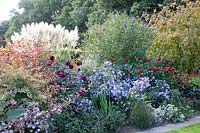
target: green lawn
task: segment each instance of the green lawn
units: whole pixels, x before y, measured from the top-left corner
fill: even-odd
[[[172,132],[166,132],[169,133],[200,133],[200,123],[196,124],[194,124],[186,127],[171,131]]]

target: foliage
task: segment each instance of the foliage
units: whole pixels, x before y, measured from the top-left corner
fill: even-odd
[[[10,120],[8,121],[13,120],[20,116],[23,112],[23,110],[21,109],[16,109],[12,110],[7,111],[6,115],[7,113],[7,119]]]
[[[42,21],[44,21],[48,23],[51,23],[53,19],[52,16],[58,13],[62,8],[61,1],[53,0],[20,0],[19,5],[18,4],[19,9],[23,9],[23,12],[13,10],[12,12],[12,16],[13,16],[9,22],[9,27],[6,33],[6,38],[10,39],[14,32],[19,32],[22,26],[28,23],[34,23],[32,22],[38,23]]]
[[[165,5],[170,2],[174,0],[147,0],[149,1],[143,0],[134,0],[133,3],[133,4],[131,8],[131,13],[135,15],[140,15],[138,16],[142,15],[143,12],[149,13],[149,14],[154,12],[155,11],[160,9],[160,7],[161,9],[163,5]]]
[[[0,82],[3,86],[3,88],[12,87],[13,87],[18,77],[20,77],[28,81],[28,85],[30,83],[32,89],[35,90],[43,90],[49,80],[47,77],[50,75],[55,75],[47,69],[47,65],[48,55],[50,53],[43,51],[43,47],[35,47],[29,50],[30,53],[26,52],[27,51],[22,48],[20,49],[23,51],[19,52],[14,49],[14,44],[7,44],[6,48],[4,48],[0,49],[1,53],[0,54],[1,60],[0,64],[1,70],[0,68],[1,78]],[[8,69],[10,70],[8,72],[7,68]]]
[[[130,6],[132,5],[133,1],[131,0],[117,0],[119,1],[111,0],[96,0],[96,1],[91,8],[91,10],[90,14],[87,15],[88,19],[87,26],[89,28],[94,25],[97,24],[102,24],[106,19],[109,13],[113,11],[125,12],[129,13],[130,11]]]
[[[176,122],[183,121],[190,117],[194,109],[199,108],[200,95],[198,78],[189,79],[190,75],[178,72],[176,61],[167,60],[159,56],[151,59],[146,56],[146,51],[149,47],[153,39],[153,35],[150,29],[135,17],[130,17],[126,14],[140,15],[145,6],[152,6],[145,11],[151,12],[156,8],[156,12],[168,1],[160,0],[141,1],[125,0],[87,0],[83,1],[79,0],[21,0],[19,4],[19,8],[24,8],[24,12],[13,11],[13,17],[9,22],[7,35],[12,35],[14,31],[19,31],[11,37],[13,43],[8,42],[6,48],[0,48],[0,132],[118,132],[121,126],[125,124],[130,124],[139,128],[148,128],[156,125],[160,125],[168,121]],[[85,40],[80,40],[83,46],[81,51],[77,42],[79,38],[77,28],[73,29],[76,25],[80,28],[79,32],[82,33],[89,29],[85,35]],[[169,5],[170,11],[167,17],[176,16],[182,20],[181,13],[175,13],[177,5]],[[193,12],[197,5],[182,3],[186,8],[181,7],[180,11],[184,11],[189,10],[188,7],[194,7]],[[168,28],[159,27],[158,31],[166,30]],[[20,33],[21,24],[30,23],[23,27]],[[190,19],[194,27],[197,21]],[[186,15],[198,17],[198,12],[193,15],[187,14]],[[61,25],[66,26],[70,31],[66,30]],[[52,20],[54,24],[62,24],[53,26]],[[138,3],[142,5],[137,8]],[[158,25],[154,23],[153,27]],[[47,21],[40,23],[36,22]],[[4,34],[5,30],[1,33]]]
[[[55,131],[59,133],[62,132],[84,132],[82,133],[89,132],[106,132],[117,131],[120,127],[120,126],[124,125],[125,118],[125,114],[122,113],[118,111],[114,111],[110,114],[109,115],[97,110],[96,110],[89,113],[82,112],[81,114],[77,114],[71,113],[71,114],[64,112],[60,115],[54,115],[52,118],[55,120],[51,121],[50,127],[51,131]]]
[[[194,77],[191,77],[189,81],[189,82],[191,85],[192,86],[197,89],[200,87],[200,77],[198,77],[198,75]]]
[[[180,6],[176,6],[172,9],[170,5],[166,7],[160,12],[152,17],[150,21],[152,27],[156,27],[157,35],[155,39],[154,40],[153,45],[149,48],[148,53],[149,55],[154,56],[161,56],[171,60],[175,62],[179,69],[187,72],[198,71],[199,69],[199,56],[200,50],[199,52],[200,47],[199,34],[200,33],[199,28],[199,20],[200,16],[199,9],[200,5],[199,1],[195,2],[187,2],[186,7]],[[160,19],[155,19],[155,18],[159,18]]]
[[[144,76],[148,77],[152,77],[152,80],[157,81],[152,84],[155,84],[158,80],[159,81],[164,83],[165,82],[169,85],[170,89],[178,89],[180,93],[181,97],[189,98],[194,96],[193,87],[190,85],[189,80],[190,79],[188,74],[181,73],[177,71],[177,68],[172,61],[167,60],[162,58],[160,56],[156,59],[152,59],[150,58],[143,60],[145,61],[140,61],[141,63],[138,68],[134,72],[133,70],[133,74],[136,74],[142,77]],[[159,86],[161,85],[156,84]],[[171,92],[173,92],[172,90]]]
[[[0,23],[0,37],[1,39],[5,38],[5,34],[9,26],[9,21],[4,21]]]
[[[85,53],[85,57],[96,60],[98,64],[111,59],[113,55],[117,58],[127,58],[131,60],[136,58],[130,53],[138,49],[147,49],[151,42],[152,35],[149,29],[145,27],[142,23],[137,20],[133,18],[129,18],[125,13],[111,13],[110,15],[109,13],[107,20],[101,25],[96,25],[90,28],[89,29],[85,36],[85,39],[83,45]]]
[[[140,99],[135,101],[135,99],[132,99],[130,108],[129,119],[130,123],[136,127],[142,129],[150,128],[153,124],[152,121],[153,123],[153,117],[150,110],[147,106],[147,105],[144,101],[144,99]]]

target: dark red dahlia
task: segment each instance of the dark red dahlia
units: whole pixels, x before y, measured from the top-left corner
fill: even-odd
[[[69,66],[70,64],[70,62],[68,60],[65,64],[67,65],[65,66]]]
[[[61,78],[65,78],[66,75],[64,73],[60,73],[62,74],[59,74],[60,79]]]
[[[76,64],[77,66],[81,66],[82,65],[82,61],[77,61]]]
[[[161,61],[161,57],[160,56],[156,59],[159,61]]]
[[[55,57],[54,56],[50,56],[50,60],[53,61],[55,60]]]
[[[71,63],[69,66],[69,69],[73,69],[74,67]]]
[[[86,76],[84,75],[80,78],[84,81],[86,80]]]
[[[163,72],[166,73],[169,71],[165,69],[164,70],[163,68]]]
[[[74,58],[73,54],[71,57],[70,55],[71,60],[75,59]]]
[[[132,72],[129,72],[129,75],[132,76]]]

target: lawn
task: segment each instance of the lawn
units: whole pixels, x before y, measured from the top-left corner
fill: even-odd
[[[200,131],[200,123],[196,124],[194,124],[186,127],[171,131],[172,132],[166,132],[169,133],[199,133]]]

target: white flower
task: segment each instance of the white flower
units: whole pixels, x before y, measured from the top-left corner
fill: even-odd
[[[22,26],[21,31],[20,33],[14,33],[14,35],[10,37],[14,44],[14,48],[17,50],[19,50],[18,46],[19,47],[30,49],[30,48],[35,46],[42,42],[45,46],[48,49],[57,48],[57,49],[69,47],[67,48],[74,48],[77,44],[78,39],[79,39],[78,33],[78,29],[76,26],[74,30],[68,31],[70,30],[65,30],[65,28],[60,25],[58,25],[54,26],[54,25],[43,22],[39,22],[41,23],[33,23],[25,25]]]

